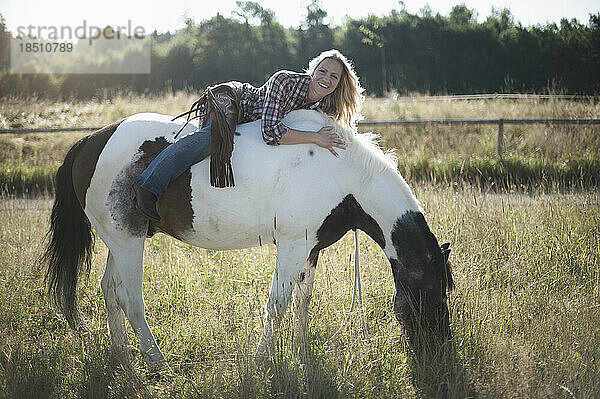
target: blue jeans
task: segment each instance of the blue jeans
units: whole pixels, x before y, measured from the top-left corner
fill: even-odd
[[[210,121],[208,121],[207,126],[199,130],[182,137],[162,150],[157,156],[140,175],[136,178],[135,183],[155,194],[158,199],[162,195],[171,181],[174,180],[184,172],[192,165],[201,161],[210,155]]]

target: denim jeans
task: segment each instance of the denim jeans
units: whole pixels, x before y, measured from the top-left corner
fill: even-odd
[[[206,127],[182,137],[178,140],[168,146],[162,151],[156,157],[140,175],[136,178],[135,183],[154,193],[158,199],[162,195],[171,181],[174,180],[184,172],[192,165],[201,161],[210,155],[210,121],[208,121]]]

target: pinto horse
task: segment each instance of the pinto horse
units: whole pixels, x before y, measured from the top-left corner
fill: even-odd
[[[432,322],[444,336],[450,334],[446,291],[452,287],[447,244],[440,247],[425,221],[421,207],[397,169],[395,157],[384,153],[374,142],[372,134],[361,134],[338,125],[326,115],[316,111],[300,110],[291,113],[283,120],[287,127],[314,132],[327,125],[333,126],[348,146],[335,158],[325,149],[312,145],[268,146],[262,141],[259,121],[238,125],[232,162],[236,177],[235,188],[214,188],[209,185],[209,159],[196,164],[172,182],[157,203],[160,222],[150,222],[136,208],[132,193],[132,182],[158,153],[172,142],[184,123],[165,115],[147,113],[134,115],[103,128],[77,142],[69,151],[56,176],[56,194],[51,217],[50,237],[45,256],[48,262],[46,278],[51,296],[71,326],[77,327],[81,320],[77,305],[76,289],[79,276],[89,270],[93,241],[92,226],[109,249],[106,267],[101,282],[112,346],[121,349],[127,345],[125,318],[130,321],[146,361],[151,365],[159,364],[164,358],[146,321],[142,285],[144,240],[159,231],[193,245],[218,250],[246,248],[272,242],[277,246],[277,260],[264,316],[264,329],[256,354],[264,356],[273,341],[281,318],[293,296],[299,320],[304,320],[311,296],[319,251],[335,242],[351,229],[363,230],[381,247],[390,262],[396,290],[393,303],[396,317],[406,325],[415,320]],[[191,123],[184,127],[183,135],[192,132],[197,126]]]

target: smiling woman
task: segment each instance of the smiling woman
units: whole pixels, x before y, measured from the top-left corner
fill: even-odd
[[[320,100],[327,95],[331,94],[336,88],[339,82],[340,77],[343,71],[342,65],[338,61],[328,58],[321,62],[312,76],[311,83],[309,84],[308,101],[312,101],[315,102]]]
[[[230,187],[234,185],[230,159],[233,148],[233,135],[237,124],[261,119],[261,131],[264,142],[271,145],[315,144],[330,151],[334,156],[338,155],[337,149],[345,149],[346,143],[328,126],[324,126],[317,132],[310,132],[289,128],[282,120],[289,112],[300,109],[322,110],[344,126],[351,126],[358,120],[363,99],[363,90],[349,60],[337,50],[329,50],[312,59],[305,73],[282,70],[273,74],[260,89],[247,83],[231,82],[207,89],[201,98],[193,105],[188,115],[202,118],[201,129],[182,137],[164,149],[136,179],[134,189],[139,210],[149,219],[159,222],[160,218],[156,210],[156,203],[171,182],[194,164],[211,155],[211,185],[218,187]]]

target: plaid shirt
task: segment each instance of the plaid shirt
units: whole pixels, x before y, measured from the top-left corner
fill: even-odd
[[[274,145],[279,143],[281,137],[289,128],[282,123],[281,119],[291,111],[302,108],[311,109],[316,109],[320,107],[320,102],[304,105],[307,95],[311,77],[307,74],[282,70],[273,74],[263,86],[257,88],[249,84],[245,84],[245,89],[240,101],[242,116],[241,122],[250,122],[258,119],[262,120],[261,127],[263,139],[268,144]]]

